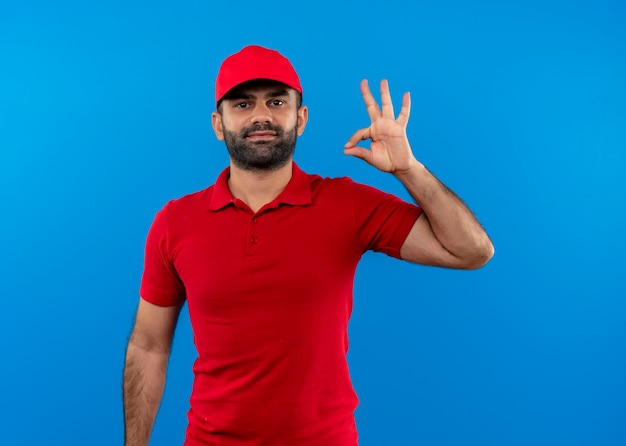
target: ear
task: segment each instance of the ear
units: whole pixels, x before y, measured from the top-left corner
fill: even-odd
[[[224,134],[222,120],[222,115],[218,112],[216,111],[212,113],[212,126],[216,136],[218,140],[223,141],[224,139]]]
[[[307,106],[303,105],[298,109],[297,114],[297,136],[301,136],[304,131],[305,128],[308,120],[308,110]]]

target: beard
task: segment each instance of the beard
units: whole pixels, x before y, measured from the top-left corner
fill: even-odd
[[[286,132],[281,127],[268,124],[263,125],[255,125],[243,128],[239,133],[232,132],[223,128],[225,142],[231,159],[234,165],[244,170],[259,172],[262,171],[274,171],[287,164],[292,158],[295,151],[296,139],[296,127]],[[276,136],[271,140],[265,141],[247,141],[247,136],[253,132],[259,131],[270,131],[274,132]]]

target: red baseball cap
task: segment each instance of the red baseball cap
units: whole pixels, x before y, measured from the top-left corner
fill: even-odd
[[[239,84],[256,79],[266,79],[283,83],[302,94],[302,89],[298,75],[289,60],[277,51],[256,45],[249,45],[222,61],[216,80],[216,108],[227,93]]]

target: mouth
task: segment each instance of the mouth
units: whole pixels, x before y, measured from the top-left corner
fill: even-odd
[[[254,141],[263,141],[272,139],[276,137],[276,133],[272,131],[253,131],[255,132],[251,132],[245,137],[248,139]]]

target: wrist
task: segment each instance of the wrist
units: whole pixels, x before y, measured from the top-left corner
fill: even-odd
[[[421,175],[427,171],[426,167],[415,158],[412,159],[405,168],[401,169],[397,169],[392,172],[398,179],[403,180],[413,177],[417,175]]]

